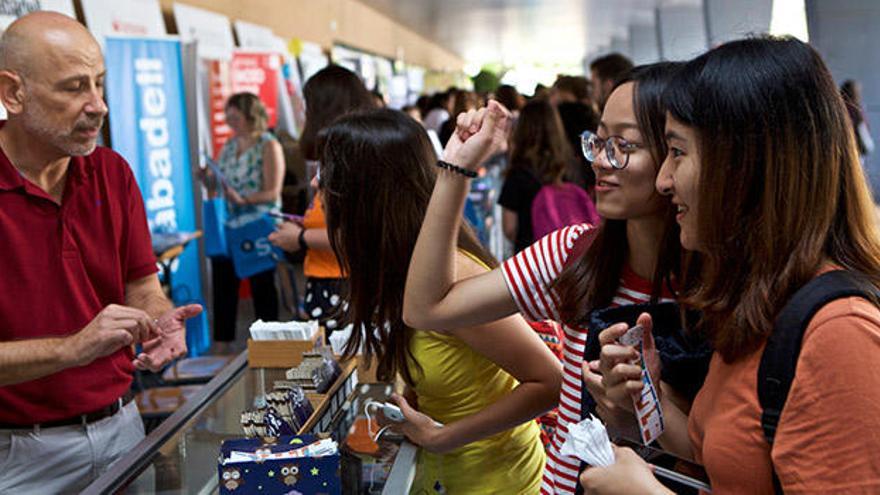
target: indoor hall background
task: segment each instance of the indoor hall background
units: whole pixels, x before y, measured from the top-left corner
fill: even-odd
[[[880,40],[880,2],[873,0],[472,0],[361,0],[366,4],[463,58],[467,66],[475,67],[492,62],[506,64],[545,64],[560,63],[580,66],[587,75],[589,62],[598,56],[612,51],[623,53],[638,63],[687,59],[723,42],[754,33],[793,34],[812,43],[825,59],[838,83],[854,78],[863,84],[863,102],[874,141],[880,143]],[[874,190],[880,193],[880,151],[876,151],[864,162]]]

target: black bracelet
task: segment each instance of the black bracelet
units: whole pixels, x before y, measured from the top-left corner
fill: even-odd
[[[305,251],[309,248],[306,242],[304,237],[306,230],[304,227],[300,232],[298,236],[298,240],[299,246],[301,251]]]
[[[442,160],[438,160],[436,164],[439,167],[453,172],[464,176],[470,178],[474,178],[478,176],[477,172],[466,169],[447,162]]]

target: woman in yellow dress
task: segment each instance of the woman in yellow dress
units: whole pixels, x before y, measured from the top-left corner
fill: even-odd
[[[561,365],[519,315],[471,328],[442,333],[408,327],[402,317],[404,286],[410,259],[435,181],[435,158],[427,135],[420,125],[400,111],[372,110],[348,115],[326,129],[319,186],[324,198],[331,244],[350,282],[350,321],[367,331],[354,332],[345,352],[350,356],[362,347],[364,354],[378,360],[378,378],[390,381],[398,373],[408,385],[407,399],[395,397],[407,421],[399,426],[409,439],[421,447],[412,493],[484,494],[493,493],[538,493],[540,486],[545,456],[535,418],[555,405],[561,381]],[[465,278],[484,272],[497,265],[468,228],[460,230],[455,268],[457,277]]]

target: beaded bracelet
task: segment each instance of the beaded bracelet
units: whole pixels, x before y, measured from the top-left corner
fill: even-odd
[[[474,178],[478,175],[476,171],[472,171],[455,165],[442,160],[438,160],[436,164],[439,167],[453,172],[464,176],[470,178]]]

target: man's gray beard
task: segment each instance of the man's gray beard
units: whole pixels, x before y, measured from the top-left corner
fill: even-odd
[[[31,112],[23,114],[22,125],[29,133],[37,137],[43,142],[45,142],[56,148],[67,156],[85,156],[90,154],[96,149],[96,140],[88,144],[82,144],[70,141],[70,136],[56,132],[46,123],[49,120],[46,115],[38,105],[31,105]]]

